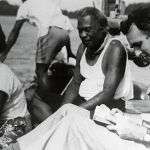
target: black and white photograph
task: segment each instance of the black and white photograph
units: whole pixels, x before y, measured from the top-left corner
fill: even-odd
[[[150,150],[150,0],[0,0],[0,150]]]

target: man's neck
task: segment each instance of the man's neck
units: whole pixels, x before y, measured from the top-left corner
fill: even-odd
[[[97,44],[92,47],[87,47],[87,55],[93,55],[93,57],[99,55],[102,51],[104,47],[104,41],[106,37],[105,35],[105,38],[97,43]]]

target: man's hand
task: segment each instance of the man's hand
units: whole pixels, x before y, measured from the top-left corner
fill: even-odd
[[[133,49],[128,49],[128,55],[129,59],[133,61],[137,66],[141,67],[145,67],[149,65],[150,63],[150,56],[146,53],[141,50],[137,49],[135,49],[131,48]]]

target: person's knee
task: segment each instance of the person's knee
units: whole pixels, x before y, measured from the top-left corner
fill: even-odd
[[[42,101],[35,99],[34,99],[32,103],[32,111],[31,112],[33,120],[39,123],[43,121],[51,115],[52,113],[51,107]]]

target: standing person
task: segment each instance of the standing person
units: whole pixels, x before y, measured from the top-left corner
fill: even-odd
[[[31,130],[31,126],[30,115],[27,109],[27,104],[24,93],[23,88],[20,82],[16,76],[5,64],[1,63],[0,64],[0,111],[0,149],[3,147],[7,146],[11,143],[15,142],[17,138],[23,135]],[[6,48],[5,37],[1,27],[0,28],[0,50],[1,52]]]
[[[77,54],[77,64],[74,72],[74,76],[72,81],[69,86],[64,96],[64,103],[73,103],[78,105],[86,109],[90,110],[94,109],[98,105],[104,103],[111,107],[119,107],[123,109],[124,100],[133,98],[133,92],[129,66],[128,61],[128,57],[126,49],[122,41],[121,36],[112,37],[108,34],[107,29],[107,20],[105,16],[101,12],[95,8],[91,7],[86,7],[79,12],[78,23],[78,27],[79,35],[81,39],[82,43],[79,47]]]
[[[69,31],[72,30],[72,26],[68,18],[62,14],[60,7],[57,4],[58,1],[56,2],[52,0],[27,0],[18,1],[16,0],[14,4],[20,5],[20,6],[18,10],[15,24],[10,34],[9,35],[7,42],[7,47],[5,51],[2,53],[1,59],[3,57],[5,58],[17,39],[20,31],[24,23],[27,22],[31,23],[33,25],[37,26],[38,30],[38,39],[37,43],[36,60],[36,67],[37,83],[37,87],[35,95],[32,99],[41,99],[39,95],[40,95],[41,88],[42,89],[47,89],[48,87],[47,82],[48,84],[48,77],[47,73],[49,65],[51,65],[52,62],[57,54],[61,49],[65,45],[68,51],[68,57],[74,57],[74,56],[71,51],[70,44]],[[32,102],[38,107],[39,107],[37,102]],[[49,114],[49,110],[47,108],[47,114]],[[11,3],[13,1],[5,0]]]

